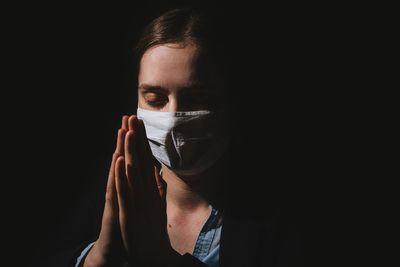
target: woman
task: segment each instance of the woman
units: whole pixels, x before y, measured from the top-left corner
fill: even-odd
[[[247,220],[234,219],[224,212],[224,205],[220,198],[221,182],[228,172],[228,154],[227,99],[228,81],[227,62],[223,52],[224,47],[218,40],[218,33],[210,19],[191,9],[177,9],[168,12],[153,21],[146,29],[137,47],[139,67],[138,80],[138,106],[137,115],[123,116],[115,151],[109,173],[106,198],[100,234],[97,240],[82,250],[74,266],[210,266],[270,266],[287,259],[275,243],[274,232],[271,225]]]

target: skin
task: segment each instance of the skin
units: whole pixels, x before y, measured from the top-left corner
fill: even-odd
[[[83,263],[85,267],[113,266],[122,260],[128,260],[132,265],[145,263],[150,266],[160,266],[165,263],[172,265],[179,260],[179,256],[185,253],[192,253],[198,236],[211,211],[208,200],[202,192],[208,187],[207,178],[212,177],[209,172],[202,175],[205,177],[196,177],[195,182],[188,182],[163,165],[163,177],[159,177],[159,171],[154,166],[143,123],[133,115],[123,117],[118,134],[116,149],[113,156],[108,178],[105,204],[100,235]],[[210,108],[210,99],[215,99],[216,92],[212,84],[212,72],[206,71],[201,51],[195,44],[167,44],[153,47],[146,51],[140,62],[138,101],[138,106],[145,109],[166,112]]]
[[[138,92],[138,105],[142,108],[156,111],[169,112],[208,109],[218,109],[223,102],[221,98],[221,88],[223,88],[223,82],[217,75],[216,64],[212,64],[196,45],[189,43],[185,44],[166,44],[153,47],[146,51],[142,57],[140,66]]]

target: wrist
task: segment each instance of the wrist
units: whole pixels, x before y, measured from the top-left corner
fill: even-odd
[[[91,251],[86,257],[84,260],[83,267],[101,267],[106,266],[105,262],[106,261]]]
[[[83,267],[103,267],[107,266],[107,262],[106,258],[107,258],[104,254],[100,252],[97,246],[97,243],[95,243],[88,253],[84,260]]]

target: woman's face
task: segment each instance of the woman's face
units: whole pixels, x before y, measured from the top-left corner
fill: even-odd
[[[220,108],[222,103],[221,89],[222,85],[217,76],[217,71],[202,54],[197,45],[167,44],[151,47],[144,54],[141,60],[138,81],[138,106],[141,108],[155,111],[168,112],[195,110],[211,110]]]

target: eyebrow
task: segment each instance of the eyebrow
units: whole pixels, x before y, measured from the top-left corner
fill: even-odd
[[[156,91],[157,92],[161,92],[165,93],[170,91],[166,88],[161,86],[146,84],[140,84],[138,88],[140,89],[138,90],[142,90],[146,92],[152,92]]]
[[[138,86],[138,89],[147,92],[161,92],[163,93],[171,91],[167,88],[162,86],[156,85],[154,85],[143,83]],[[208,92],[212,92],[212,90],[206,90],[204,89],[204,85],[201,83],[196,82],[194,83],[193,83],[188,86],[183,87],[180,89],[185,89],[185,91],[197,91]]]

